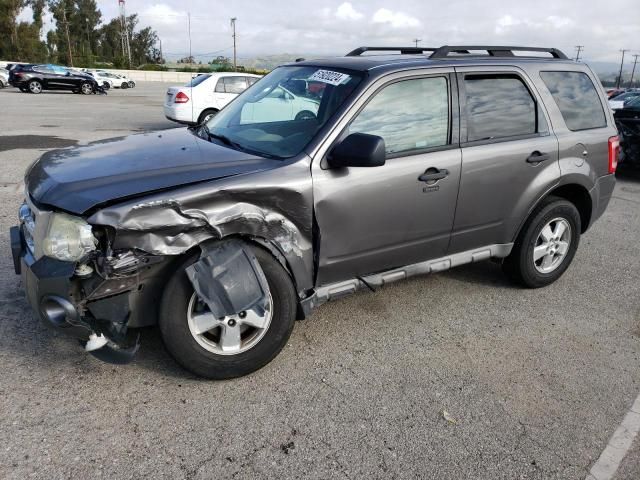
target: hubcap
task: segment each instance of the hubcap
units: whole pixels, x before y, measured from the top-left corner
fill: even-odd
[[[189,329],[195,340],[204,348],[213,353],[221,355],[235,355],[247,351],[259,343],[268,330],[273,315],[273,301],[270,293],[268,296],[266,310],[259,307],[219,319],[215,317],[208,307],[194,292],[188,305],[187,318]]]
[[[83,84],[82,87],[82,89],[83,93],[87,94],[91,92],[92,88],[91,85],[87,84]]]
[[[38,93],[41,91],[41,87],[39,83],[34,82],[29,85],[30,89],[33,93]]]
[[[543,227],[538,236],[533,252],[533,259],[535,267],[540,273],[550,273],[557,269],[562,263],[568,252],[571,241],[571,227],[568,221],[563,218],[558,217],[550,221]]]

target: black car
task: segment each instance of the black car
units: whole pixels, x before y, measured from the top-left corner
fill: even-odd
[[[640,97],[637,97],[625,104],[624,108],[615,111],[614,116],[621,139],[621,163],[626,167],[633,167],[640,168]]]
[[[28,64],[12,70],[9,79],[10,84],[20,89],[22,92],[38,94],[45,90],[69,90],[75,93],[82,93],[87,95],[94,93],[104,93],[104,89],[96,82],[94,78],[87,74],[62,67],[53,65],[34,65]]]

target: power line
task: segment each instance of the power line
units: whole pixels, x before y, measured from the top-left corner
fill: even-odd
[[[584,46],[582,45],[579,45],[575,46],[575,48],[577,51],[576,57],[575,61],[578,62],[580,59],[580,52],[584,50]]]
[[[622,53],[622,57],[620,67],[620,69],[616,84],[616,88],[620,88],[621,83],[622,79],[622,73],[624,61],[625,53],[630,50],[626,49],[621,49],[620,52]]]
[[[415,44],[416,49],[418,47],[418,43],[422,41],[422,39],[415,38],[413,41]]]

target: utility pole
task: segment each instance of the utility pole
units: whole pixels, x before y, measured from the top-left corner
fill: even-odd
[[[233,57],[234,71],[237,71],[237,62],[236,41],[236,23],[237,17],[233,17],[230,21],[231,22],[233,43]]]
[[[159,39],[159,46],[160,58],[160,62],[158,63],[163,63],[162,45],[162,42],[160,38]]]
[[[632,70],[631,78],[629,83],[629,87],[630,89],[633,85],[634,76],[637,62],[640,55],[639,54],[635,54],[633,56],[634,58],[634,62]]]
[[[189,55],[188,59],[190,64],[193,62],[192,53],[191,32],[190,21],[190,12],[188,12],[188,30],[189,50]]]
[[[422,41],[422,39],[415,38],[413,41],[415,44],[416,49],[418,47],[418,43]]]
[[[69,66],[73,68],[73,62],[71,46],[69,32],[68,23],[66,15],[66,9],[63,8],[62,12],[63,14],[63,22],[65,26],[66,37],[67,41],[68,48]]]
[[[581,52],[584,48],[584,46],[580,45],[578,45],[574,47],[577,51],[576,57],[575,61],[578,62],[580,59],[580,54]]]
[[[622,53],[622,57],[619,74],[616,84],[616,88],[620,88],[620,87],[622,80],[622,73],[624,60],[625,54],[628,50],[629,49],[621,49],[620,52]]]

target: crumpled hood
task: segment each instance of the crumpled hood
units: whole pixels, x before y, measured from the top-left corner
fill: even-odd
[[[235,150],[204,140],[185,128],[177,128],[163,131],[138,134],[101,141],[81,146],[47,152],[30,167],[25,176],[25,184],[30,195],[38,203],[81,214],[98,205],[123,198],[192,183],[274,168],[282,164],[279,160],[268,159]]]

